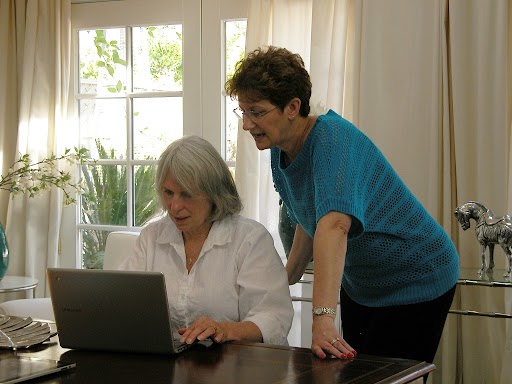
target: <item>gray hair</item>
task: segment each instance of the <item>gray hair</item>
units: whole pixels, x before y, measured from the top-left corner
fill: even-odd
[[[163,201],[163,184],[170,171],[176,181],[185,191],[193,196],[199,193],[204,194],[212,203],[213,207],[210,216],[210,221],[218,221],[232,214],[239,213],[243,207],[235,183],[227,165],[215,148],[207,140],[192,135],[180,138],[169,145],[160,156],[157,167],[155,185],[158,198],[165,212],[167,209]]]

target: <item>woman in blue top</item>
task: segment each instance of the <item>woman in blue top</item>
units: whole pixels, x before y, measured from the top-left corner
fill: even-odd
[[[274,184],[290,215],[291,220],[297,224],[292,247],[286,266],[290,285],[298,282],[313,255],[314,261],[312,351],[322,359],[328,354],[341,358],[350,358],[359,353],[406,358],[429,362],[433,361],[455,290],[459,269],[458,255],[451,239],[414,196],[371,140],[352,124],[331,110],[320,116],[310,115],[311,80],[301,57],[285,49],[271,46],[254,50],[238,63],[234,74],[226,84],[227,95],[238,99],[239,108],[235,111],[243,121],[243,128],[252,135],[259,150],[271,148],[271,165]],[[340,301],[343,337],[338,332],[334,322],[338,297]]]

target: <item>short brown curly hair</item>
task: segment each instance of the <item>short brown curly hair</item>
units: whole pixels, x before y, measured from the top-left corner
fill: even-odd
[[[234,75],[225,83],[225,92],[233,99],[242,96],[252,102],[267,100],[282,110],[295,96],[301,100],[300,115],[304,117],[309,116],[311,91],[312,86],[309,74],[305,68],[303,60],[299,54],[295,54],[284,48],[270,46],[266,47],[260,47],[249,53],[236,64]]]

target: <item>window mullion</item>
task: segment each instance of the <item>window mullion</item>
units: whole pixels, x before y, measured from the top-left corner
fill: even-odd
[[[129,162],[134,159],[133,146],[133,132],[134,124],[133,119],[134,115],[133,110],[133,99],[130,95],[133,91],[133,56],[132,33],[132,27],[126,27],[126,51],[127,73],[127,79],[126,90],[127,94],[126,101],[127,120],[126,118],[127,128],[127,152],[126,154],[128,162],[126,163],[127,201],[127,223],[128,227],[134,227],[134,201],[133,197],[134,183],[134,176],[133,167]]]

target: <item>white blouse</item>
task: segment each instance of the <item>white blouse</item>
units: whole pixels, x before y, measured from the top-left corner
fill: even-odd
[[[199,316],[209,317],[219,322],[226,321],[251,321],[259,327],[265,343],[278,344],[286,344],[293,317],[293,310],[286,271],[281,260],[274,247],[273,239],[264,226],[257,222],[239,215],[233,215],[213,224],[197,260],[188,274],[182,234],[168,216],[147,225],[137,239],[134,253],[123,262],[119,269],[132,270],[159,271],[164,272],[171,316],[174,324],[177,328],[190,325]]]

